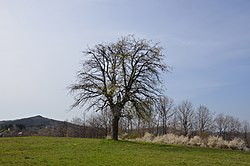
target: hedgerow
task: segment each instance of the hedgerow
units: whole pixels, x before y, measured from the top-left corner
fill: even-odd
[[[145,134],[143,137],[134,139],[135,141],[148,142],[160,143],[167,144],[172,144],[187,145],[198,146],[215,148],[228,149],[236,150],[240,150],[249,151],[249,150],[246,145],[245,141],[239,138],[234,138],[233,140],[229,141],[225,140],[221,137],[215,136],[210,136],[206,138],[202,138],[199,136],[195,136],[191,138],[189,138],[186,136],[180,135],[180,136],[170,133],[163,135],[158,136],[154,136],[154,135],[149,133],[145,133]]]

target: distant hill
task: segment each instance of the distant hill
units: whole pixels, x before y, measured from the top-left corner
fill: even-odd
[[[4,137],[19,136],[29,136],[33,135],[52,136],[66,136],[69,128],[76,125],[66,122],[51,119],[43,117],[39,115],[33,117],[25,118],[21,119],[4,121],[0,121],[0,136]]]
[[[4,121],[0,121],[0,126],[11,125],[20,125],[20,124],[25,126],[26,127],[43,126],[50,126],[57,125],[63,123],[63,121],[59,121],[51,119],[46,118],[39,115],[37,116],[26,118],[14,120]]]
[[[106,137],[107,133],[105,129],[100,127],[94,126],[86,126],[85,124],[79,125],[73,124],[69,122],[64,121],[60,121],[43,117],[39,115],[37,116],[14,120],[0,121],[0,137],[26,136],[46,136],[67,137],[78,137],[97,138],[101,138]]]

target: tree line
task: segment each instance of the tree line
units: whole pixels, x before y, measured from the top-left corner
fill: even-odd
[[[205,105],[201,105],[195,108],[190,100],[185,100],[175,106],[173,99],[162,95],[156,105],[152,105],[149,116],[145,118],[133,114],[122,117],[119,123],[119,134],[121,138],[131,138],[142,137],[146,132],[151,133],[155,135],[163,135],[168,133],[172,133],[176,135],[182,135],[190,137],[197,135],[201,137],[201,138],[205,138],[211,135],[221,137],[226,140],[231,140],[237,137],[243,139],[246,143],[250,144],[250,126],[248,121],[240,121],[239,118],[224,114],[223,113],[217,114],[213,112]],[[99,128],[103,130],[100,133],[106,136],[110,136],[112,129],[112,112],[105,110],[107,111],[102,111],[92,114],[87,118],[73,118],[70,122],[80,125],[85,125],[89,126],[93,128]]]

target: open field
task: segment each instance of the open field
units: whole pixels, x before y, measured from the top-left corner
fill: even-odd
[[[68,138],[38,137],[16,137],[14,138],[0,138],[0,165],[96,165],[144,165],[200,165],[223,165],[227,166],[232,165],[250,165],[250,153],[248,152],[215,149],[196,147],[187,147],[171,145],[165,145],[145,143],[124,142],[122,141],[115,142],[110,140],[92,139]]]

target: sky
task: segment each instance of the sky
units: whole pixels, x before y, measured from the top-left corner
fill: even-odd
[[[250,9],[250,0],[244,0],[120,0],[44,0],[40,1],[30,0],[0,0],[0,120],[7,120],[40,115],[50,118],[61,120],[69,120],[75,117],[80,117],[84,109],[74,109],[69,111],[70,106],[73,102],[73,98],[68,92],[67,87],[75,81],[77,71],[81,69],[80,63],[83,58],[82,51],[99,43],[107,43],[114,42],[122,36],[133,34],[138,38],[143,38],[157,42],[164,48],[165,63],[173,68],[172,72],[162,75],[166,89],[165,94],[173,99],[177,105],[184,100],[190,100],[196,109],[199,105],[206,105],[213,113],[222,113],[250,121]]]

